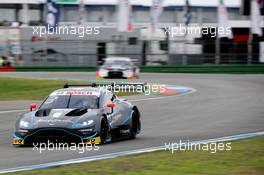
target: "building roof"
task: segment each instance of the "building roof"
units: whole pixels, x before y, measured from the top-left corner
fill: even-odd
[[[214,7],[218,6],[219,0],[189,0],[191,6],[202,7]],[[47,1],[45,0],[15,0],[9,1],[11,0],[0,0],[0,4],[25,4],[23,3],[30,4],[35,4],[44,3]],[[116,5],[118,1],[119,0],[84,0],[84,3],[88,5]],[[184,6],[185,4],[185,0],[164,0],[163,6],[165,7],[172,6]],[[152,0],[130,0],[130,4],[137,6],[151,6]],[[224,0],[224,4],[225,3],[227,7],[232,7],[239,8],[241,4],[241,0]],[[59,3],[64,4],[78,4],[80,0],[57,0]]]

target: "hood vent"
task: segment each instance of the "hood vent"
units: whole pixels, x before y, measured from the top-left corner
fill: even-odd
[[[75,109],[66,114],[66,116],[74,117],[75,116],[80,116],[86,113],[87,113],[87,108],[77,108],[79,109]]]
[[[37,111],[36,110],[35,116],[38,117],[44,117],[49,116],[51,109],[41,109]]]

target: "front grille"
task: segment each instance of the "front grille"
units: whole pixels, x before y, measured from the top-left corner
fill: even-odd
[[[63,130],[40,130],[36,132],[35,136],[38,137],[65,137],[69,135],[69,133]]]
[[[29,144],[34,143],[41,143],[46,142],[49,140],[51,142],[70,142],[68,143],[76,142],[80,142],[82,141],[81,136],[79,136],[72,131],[64,129],[41,129],[37,130],[36,129],[33,133],[32,131],[32,135],[25,136],[25,142]]]
[[[123,72],[119,71],[115,71],[113,72],[109,72],[108,75],[109,77],[120,78],[118,77],[123,77]]]

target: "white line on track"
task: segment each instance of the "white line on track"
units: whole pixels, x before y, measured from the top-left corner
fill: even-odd
[[[145,101],[152,100],[156,100],[165,99],[177,96],[177,97],[189,94],[196,92],[196,89],[190,88],[188,88],[192,91],[186,93],[180,94],[171,95],[159,97],[144,98],[140,99],[130,100],[128,101],[134,102]]]
[[[29,110],[27,109],[18,109],[14,110],[10,110],[4,111],[0,111],[0,114],[12,113],[17,112],[23,112]]]

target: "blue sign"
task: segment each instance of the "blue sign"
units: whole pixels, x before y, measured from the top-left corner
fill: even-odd
[[[60,13],[59,6],[60,5],[56,4],[56,0],[47,0],[47,9],[46,7],[47,11],[46,22],[49,27],[56,27],[57,23],[58,25],[59,19],[59,15]]]

